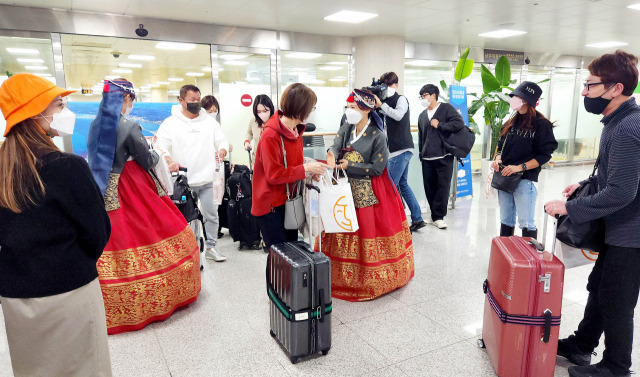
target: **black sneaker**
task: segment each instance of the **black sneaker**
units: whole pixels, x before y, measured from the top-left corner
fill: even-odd
[[[587,366],[591,364],[591,359],[592,355],[596,355],[596,352],[585,352],[581,350],[571,337],[564,339],[560,339],[558,343],[557,355],[565,358],[574,364],[581,366]]]
[[[631,373],[628,371],[622,374],[613,374],[602,362],[597,364],[592,365],[580,366],[572,366],[568,368],[569,376],[572,377],[630,377]]]
[[[426,224],[424,221],[421,221],[412,223],[409,229],[412,234],[413,232],[426,226]]]

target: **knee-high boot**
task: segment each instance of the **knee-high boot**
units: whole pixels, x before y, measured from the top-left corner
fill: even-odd
[[[508,226],[504,224],[501,224],[500,232],[500,236],[502,237],[506,237],[513,236],[514,234],[515,227],[511,226]]]

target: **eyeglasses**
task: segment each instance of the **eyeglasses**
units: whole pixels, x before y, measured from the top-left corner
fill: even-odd
[[[419,99],[423,99],[431,95],[432,94],[426,93],[422,94],[424,95],[419,96]]]
[[[603,85],[605,84],[602,82],[592,83],[588,83],[587,82],[583,83],[584,88],[588,91],[589,91],[592,86]]]

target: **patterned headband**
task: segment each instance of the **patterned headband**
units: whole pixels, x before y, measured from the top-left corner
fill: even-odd
[[[134,100],[136,96],[132,83],[131,83],[127,81],[121,81],[105,80],[105,85],[103,91],[104,92],[111,92],[122,91],[132,96]],[[114,89],[116,90],[110,90],[109,84],[113,84],[121,90]]]

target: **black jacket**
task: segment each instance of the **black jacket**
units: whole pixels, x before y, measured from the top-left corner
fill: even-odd
[[[420,115],[418,121],[419,143],[420,158],[423,159],[442,157],[449,153],[445,150],[443,140],[452,133],[462,129],[466,126],[462,117],[454,107],[447,103],[441,103],[431,119],[437,119],[439,123],[437,129],[431,126],[426,108]]]
[[[410,111],[408,107],[406,112],[400,121],[396,121],[396,120],[387,115],[384,116],[388,141],[388,148],[390,153],[396,152],[402,150],[414,148],[413,138],[411,134],[410,123]],[[383,102],[387,104],[390,108],[396,109],[398,101],[402,96],[396,93],[392,97],[386,98]]]
[[[532,128],[529,130],[524,130],[520,120],[522,116],[518,114],[514,125],[507,135],[501,137],[498,143],[498,152],[502,151],[501,157],[503,166],[516,165],[520,165],[534,158],[541,166],[550,160],[553,152],[557,149],[558,145],[553,133],[553,126],[550,121],[540,115],[532,121]],[[541,167],[533,169],[528,169],[523,174],[522,178],[537,182]]]
[[[104,206],[103,198],[86,161],[78,156],[60,152],[54,152],[44,156],[38,163],[38,170],[45,186],[46,194],[39,204],[16,214],[5,208],[0,208],[0,296],[15,298],[29,298],[50,296],[71,291],[87,284],[98,277],[96,263],[110,237],[110,221]]]

